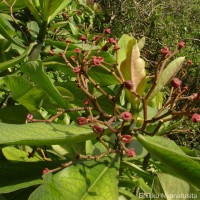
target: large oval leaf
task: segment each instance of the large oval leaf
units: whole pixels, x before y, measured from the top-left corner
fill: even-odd
[[[149,95],[148,101],[149,101],[156,96],[161,89],[176,75],[181,68],[183,63],[185,59],[185,57],[181,57],[177,58],[171,62],[169,64],[163,71],[159,78],[156,86],[150,96]]]
[[[42,185],[37,189],[33,192],[29,198],[29,200],[38,200],[55,199],[64,200],[68,199],[77,200],[105,200],[103,199],[110,200],[114,200],[118,199],[118,178],[117,180],[119,164],[118,160],[118,156],[114,157],[108,157],[104,158],[97,162],[95,161],[90,161],[75,165],[69,167],[54,175],[49,173],[44,176],[44,180]]]
[[[193,160],[189,157],[183,153],[177,152],[175,152],[169,148],[167,148],[163,146],[159,143],[158,145],[157,140],[154,140],[154,137],[145,136],[139,135],[135,136],[147,150],[157,159],[163,164],[175,173],[181,178],[190,183],[196,187],[200,189],[200,164]]]
[[[76,125],[63,125],[59,124],[37,123],[32,123],[20,125],[1,123],[0,124],[0,130],[1,128],[0,137],[0,146],[15,145],[21,144],[34,145],[49,145],[61,143],[76,143],[88,140],[89,139],[94,139],[95,135],[90,127],[80,127]]]

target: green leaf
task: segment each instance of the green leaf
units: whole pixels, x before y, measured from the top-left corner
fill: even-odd
[[[25,73],[28,76],[45,91],[55,102],[63,108],[65,108],[67,107],[67,103],[51,81],[50,79],[44,71],[42,63],[38,61],[31,61],[26,63],[21,66],[21,71]],[[73,96],[72,94],[71,96]]]
[[[36,43],[32,43],[23,53],[23,54],[10,60],[6,61],[2,63],[0,63],[0,71],[2,71],[10,67],[13,67],[17,64],[24,60],[31,51],[33,47],[35,44]]]
[[[34,16],[38,23],[39,24],[41,25],[41,19],[36,6],[35,3],[35,1],[33,0],[23,0],[23,2],[28,8],[31,12],[32,15]]]
[[[137,138],[141,143],[152,155],[154,157],[160,161],[160,162],[166,166],[172,171],[177,174],[177,176],[188,182],[193,185],[199,189],[200,189],[200,181],[199,183],[200,177],[200,164],[190,158],[179,150],[178,152],[174,152],[171,148],[167,148],[160,143],[156,142],[158,141],[153,138],[159,138],[157,137],[151,137],[147,136],[137,135]]]
[[[187,200],[198,199],[198,196],[200,199],[200,194],[196,189],[186,182],[172,175],[164,173],[158,173],[153,185],[153,191],[152,193],[156,195],[160,195],[160,197],[159,199],[167,200],[176,199],[182,199]],[[161,195],[162,193],[162,197]]]
[[[138,45],[136,40],[134,39],[130,40],[129,40],[127,47],[126,58],[122,63],[121,62],[120,69],[125,79],[126,80],[130,80],[134,83],[133,90],[139,94],[140,95],[142,95],[145,87],[146,81],[145,63],[143,59],[141,58],[140,57],[140,53]],[[126,93],[127,97],[133,108],[137,108],[138,104],[138,100],[132,93],[127,90],[126,89]]]
[[[34,155],[34,157],[30,158],[28,157],[28,153],[19,149],[18,149],[14,147],[6,147],[2,149],[2,152],[6,159],[10,161],[14,161],[17,162],[15,161],[26,162],[32,162],[41,161],[43,160],[42,157],[38,156],[39,155]],[[31,150],[30,151],[31,153]]]
[[[5,123],[16,124],[24,124],[26,120],[26,117],[28,113],[28,110],[24,107],[20,105],[16,105],[12,106],[8,106],[1,109],[0,110],[0,121]]]
[[[13,6],[13,8],[12,6],[13,11],[20,11],[18,10],[22,9],[26,7],[23,1],[19,0],[16,0],[16,2]],[[1,0],[0,5],[1,10],[5,10],[10,11],[10,7],[9,7],[2,1]],[[11,5],[14,1],[15,0],[8,0],[8,4]]]
[[[126,34],[123,34],[120,39],[119,38],[118,44],[120,47],[119,51],[118,52],[118,63],[120,67],[121,62],[126,59],[126,52],[128,43],[132,38],[133,40],[133,38]]]
[[[133,163],[126,161],[122,161],[121,165],[125,167],[127,167],[135,173],[140,177],[144,179],[146,181],[150,183],[152,183],[153,179],[153,176],[148,173],[142,169],[137,165]]]
[[[42,8],[43,20],[47,22],[48,23],[62,10],[70,4],[72,0],[47,0],[49,1],[44,0],[40,0],[40,5]]]
[[[185,59],[185,57],[180,57],[178,58],[177,58],[171,62],[170,62],[168,66],[164,69],[159,78],[156,86],[151,94],[148,99],[148,101],[149,101],[156,96],[157,93],[173,78],[171,77],[174,77],[178,72],[180,70]]]
[[[25,77],[17,76],[6,76],[4,79],[6,86],[10,89],[13,99],[17,101],[22,105],[26,107],[29,111],[33,111],[39,109],[41,106],[42,100],[44,95],[43,92],[38,89],[33,87],[29,82],[29,81],[24,78]]]
[[[40,146],[41,145],[50,145],[62,143],[77,143],[88,140],[89,139],[94,139],[95,135],[90,127],[86,126],[86,127],[74,125],[49,124],[47,123],[32,123],[20,125],[8,124],[4,123],[0,123],[1,132],[0,133],[0,146],[3,145],[7,146],[8,145],[17,145],[21,144],[34,145]]]
[[[29,200],[44,200],[53,198],[61,200],[71,199],[76,200],[95,200],[93,199],[102,200],[104,199],[109,200],[114,200],[118,199],[118,178],[117,180],[119,164],[118,161],[118,156],[113,157],[109,156],[111,157],[106,157],[97,162],[95,161],[90,161],[71,166],[54,175],[49,173],[44,176],[44,180],[42,185],[37,189],[33,192],[29,198]]]
[[[54,168],[59,166],[61,163],[61,161],[56,161],[48,162],[44,161],[36,162],[16,162],[4,161],[0,161],[0,170],[1,174],[0,183],[0,194],[5,193],[7,193],[32,186],[41,184],[42,182],[42,170],[46,168],[46,167],[50,168]]]
[[[17,36],[16,32],[13,31],[12,27],[8,21],[2,17],[2,14],[0,14],[0,34],[9,41],[22,48],[26,48],[25,47],[22,43]]]

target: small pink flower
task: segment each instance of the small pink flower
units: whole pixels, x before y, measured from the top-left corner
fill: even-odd
[[[195,123],[200,122],[200,114],[195,113],[195,114],[192,115],[192,121]]]
[[[75,51],[75,53],[80,54],[81,52],[82,51],[78,48],[76,48]]]
[[[87,124],[87,118],[83,117],[78,117],[78,125],[83,125]]]
[[[131,113],[126,111],[125,113],[124,111],[121,115],[123,120],[126,121],[130,121],[132,118],[132,114]]]
[[[76,73],[79,73],[81,70],[81,68],[79,67],[74,67],[73,71]]]
[[[134,157],[136,154],[134,148],[130,148],[128,151],[127,153],[126,151],[126,155],[129,157]]]
[[[171,81],[171,85],[176,88],[179,88],[181,86],[182,82],[181,80],[177,78],[173,78]]]
[[[182,41],[178,43],[178,50],[182,49],[185,45],[185,42]]]
[[[50,170],[47,168],[46,167],[43,171],[43,174],[47,174]]]
[[[122,137],[122,141],[128,144],[131,142],[132,136],[130,135],[123,135]]]
[[[105,35],[106,34],[110,34],[111,32],[112,31],[108,28],[104,30]]]
[[[128,80],[123,83],[125,87],[129,90],[131,90],[133,88],[134,84],[132,81],[133,80]]]
[[[104,132],[104,128],[98,125],[94,125],[93,130],[94,132],[98,134],[102,134]]]
[[[87,105],[89,105],[90,101],[91,100],[87,99],[85,101],[84,99],[84,104]]]

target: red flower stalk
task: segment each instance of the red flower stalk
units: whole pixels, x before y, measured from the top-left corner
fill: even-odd
[[[122,141],[128,144],[131,142],[132,136],[130,135],[123,135],[122,137]]]
[[[108,28],[104,30],[105,35],[106,34],[110,34],[111,32],[112,31]]]
[[[78,117],[78,125],[83,125],[87,124],[87,118],[83,117]]]
[[[129,90],[131,90],[133,88],[134,84],[132,81],[133,80],[128,80],[123,83],[126,89],[127,88]]]
[[[195,123],[200,122],[200,114],[195,113],[195,114],[192,115],[192,121]]]
[[[134,157],[136,154],[134,148],[130,148],[128,151],[127,153],[126,151],[126,155],[129,157]]]
[[[178,50],[180,50],[185,46],[185,42],[182,41],[178,43]]]
[[[126,121],[130,121],[132,118],[132,114],[131,113],[126,111],[125,113],[124,111],[121,115],[123,120]]]
[[[104,128],[97,125],[94,125],[93,130],[94,132],[98,134],[102,134],[104,132]]]
[[[181,86],[182,82],[181,80],[177,78],[173,78],[171,81],[171,85],[176,88],[179,88]]]
[[[74,67],[73,71],[76,73],[79,73],[81,70],[81,68],[79,67]]]

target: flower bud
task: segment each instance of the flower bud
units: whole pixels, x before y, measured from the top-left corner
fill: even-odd
[[[108,42],[111,44],[112,44],[116,45],[117,43],[117,41],[116,40],[112,38],[108,38]]]
[[[167,56],[171,54],[171,53],[168,47],[165,47],[161,49],[161,53],[165,56]]]
[[[121,115],[122,119],[125,121],[130,121],[132,118],[132,114],[131,113],[126,111],[125,113],[124,111]]]
[[[126,80],[128,81],[124,81],[124,83],[123,83],[126,89],[127,88],[129,90],[131,90],[133,88],[134,84],[132,81],[133,80]]]
[[[83,117],[79,117],[78,120],[78,125],[83,125],[87,124],[87,118]]]
[[[195,113],[195,114],[192,115],[192,121],[195,123],[200,122],[200,114]]]
[[[84,104],[87,105],[89,105],[90,101],[91,100],[87,99],[85,101],[84,99]]]
[[[28,122],[31,122],[33,118],[33,115],[31,114],[27,114],[26,118]]]
[[[178,43],[178,50],[180,50],[185,46],[185,42],[182,41]]]
[[[70,39],[66,39],[66,43],[71,43],[71,40]]]
[[[75,51],[75,53],[80,54],[81,52],[82,51],[78,48],[76,48]]]
[[[117,45],[115,45],[114,48],[115,51],[117,51],[121,48]]]
[[[54,55],[55,54],[54,50],[49,50],[49,54],[52,55]]]
[[[49,171],[48,167],[47,169],[46,167],[43,171],[43,174],[47,174]]]
[[[94,125],[93,130],[94,132],[98,134],[102,134],[104,132],[104,128],[99,126],[100,125]]]
[[[122,141],[128,144],[131,142],[132,136],[130,135],[123,135],[122,137]]]
[[[80,40],[85,41],[87,40],[87,38],[84,34],[83,36],[81,36]]]
[[[110,34],[111,32],[112,31],[108,28],[104,30],[105,35],[106,34]]]
[[[134,157],[136,154],[134,148],[130,148],[128,151],[127,153],[126,151],[126,155],[129,157]]]
[[[73,71],[76,73],[79,73],[81,70],[81,68],[79,67],[74,67]]]
[[[188,60],[187,63],[189,65],[193,64],[192,63],[192,60]]]
[[[181,86],[182,82],[181,80],[177,78],[173,78],[171,81],[171,85],[176,88],[179,88]]]

